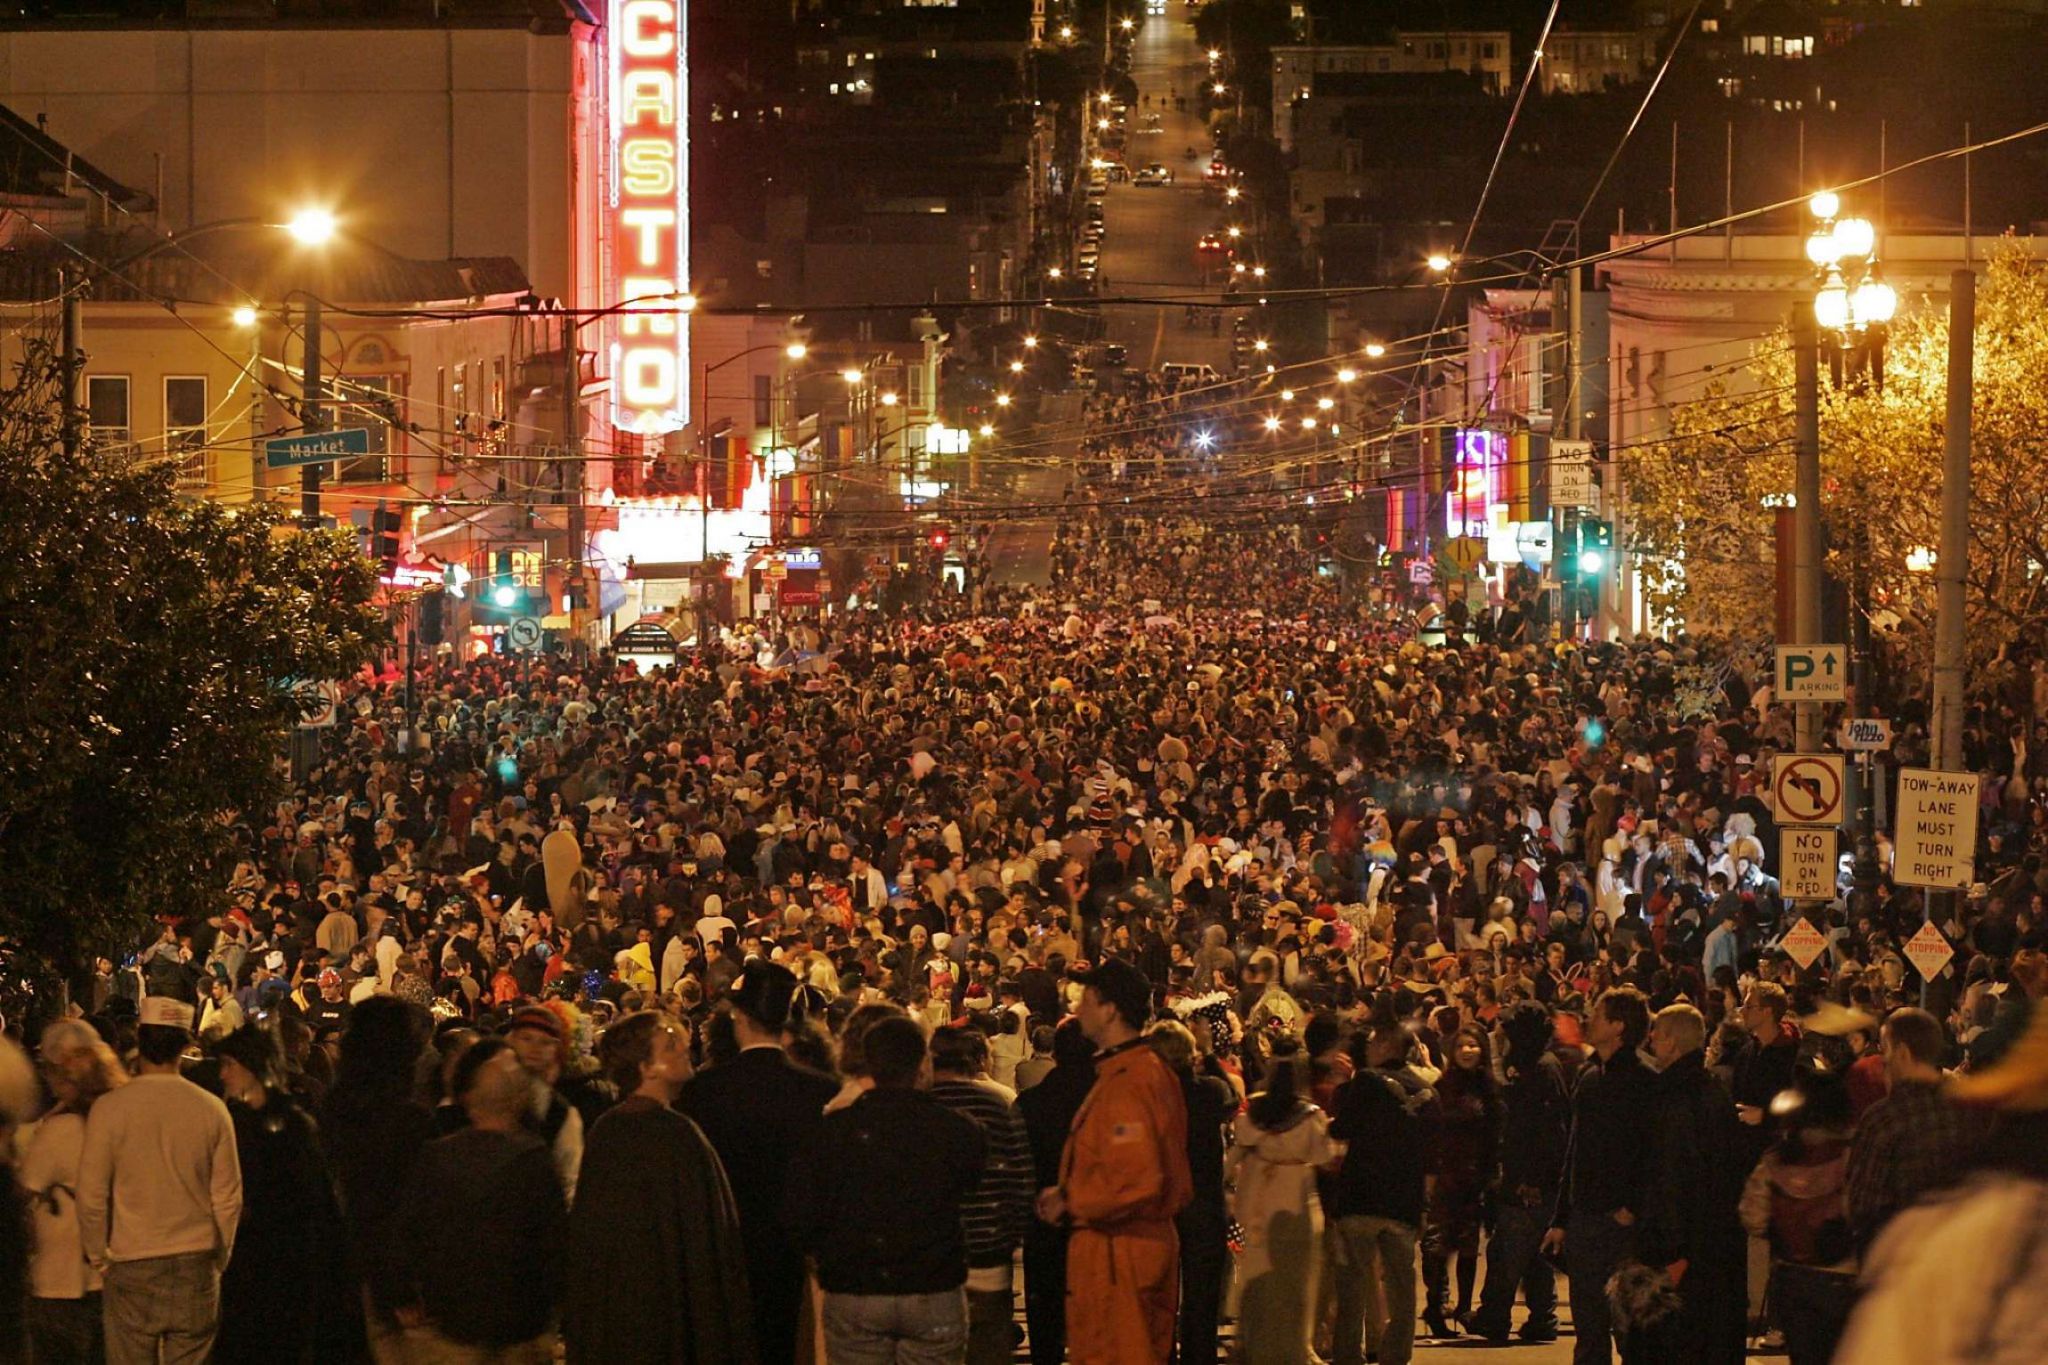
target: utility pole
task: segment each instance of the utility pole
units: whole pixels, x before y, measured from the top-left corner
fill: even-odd
[[[59,290],[62,301],[60,340],[61,424],[60,441],[67,462],[75,459],[79,453],[84,433],[84,423],[80,401],[82,282],[69,268],[60,268],[58,274]]]
[[[325,429],[323,364],[322,357],[322,309],[318,299],[308,295],[305,301],[302,362],[303,394],[301,421],[306,432],[317,432]],[[318,529],[321,520],[320,493],[323,465],[316,463],[301,465],[301,526],[308,530]]]
[[[1820,644],[1821,640],[1822,565],[1820,523],[1821,478],[1820,467],[1818,361],[1819,340],[1812,303],[1809,298],[1795,305],[1790,325],[1795,364],[1795,404],[1794,613],[1796,644]],[[1802,753],[1819,752],[1820,704],[1808,702],[1796,704],[1796,750]]]
[[[1937,565],[1937,614],[1932,688],[1933,766],[1939,770],[1958,770],[1962,765],[1962,728],[1965,688],[1965,581],[1967,566],[1971,460],[1974,341],[1974,273],[1966,268],[1952,271],[1942,501]]]
[[[586,516],[587,472],[584,462],[581,434],[580,369],[574,317],[565,313],[562,319],[562,343],[564,360],[563,414],[566,467],[564,474],[568,497],[568,535],[571,549],[569,603],[572,628],[580,651],[584,623],[580,618],[586,595],[587,539]]]

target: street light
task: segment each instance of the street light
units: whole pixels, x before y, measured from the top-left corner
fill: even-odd
[[[1270,432],[1276,432],[1281,429],[1282,419],[1277,416],[1268,415],[1264,420],[1265,429]]]
[[[1207,58],[1212,64],[1220,61],[1222,56],[1221,50],[1212,48],[1207,50]]]
[[[1281,392],[1280,396],[1283,402],[1290,402],[1294,400],[1295,396],[1295,391],[1290,388],[1284,388]]]
[[[1327,411],[1335,407],[1335,403],[1334,399],[1328,396],[1323,396],[1318,398],[1317,403],[1318,410]]]
[[[1253,341],[1253,348],[1256,352],[1263,353],[1269,349],[1269,343],[1267,339],[1260,338]]]
[[[231,319],[236,327],[245,329],[254,327],[258,320],[258,312],[253,306],[243,305],[233,308],[231,315]]]
[[[1063,271],[1061,267],[1057,266],[1053,266],[1048,269],[1048,278],[1055,281],[1059,280],[1063,278]]]
[[[846,383],[854,385],[861,383],[864,376],[862,371],[856,368],[848,368],[840,371],[840,376]]]
[[[300,210],[283,226],[292,237],[303,245],[316,246],[324,245],[333,240],[339,230],[335,215],[324,207],[310,206]]]
[[[789,359],[798,360],[804,358],[807,353],[807,346],[801,342],[792,342],[785,347],[785,354]]]
[[[879,401],[883,407],[895,407],[899,401],[898,395],[893,391],[885,391],[879,395]]]
[[[997,393],[995,400],[997,406],[1007,408],[1011,403],[1011,398],[1009,394],[1005,393]]]
[[[1453,263],[1452,259],[1449,255],[1439,252],[1435,252],[1426,257],[1425,263],[1430,271],[1441,274],[1448,271]]]
[[[1217,96],[1222,96],[1227,93],[1227,88],[1222,82],[1218,82],[1212,85],[1212,93]]]
[[[1358,378],[1357,371],[1348,367],[1338,369],[1336,376],[1337,381],[1341,384],[1350,384]]]
[[[1059,35],[1063,41],[1071,41],[1074,36],[1074,28],[1070,25],[1062,25],[1059,30]]]
[[[1841,197],[1827,190],[1812,196],[1808,205],[1818,221],[1816,228],[1806,239],[1805,253],[1816,274],[1818,283],[1813,304],[1816,324],[1831,336],[1830,370],[1838,388],[1846,376],[1859,385],[1867,378],[1880,392],[1883,386],[1883,352],[1888,327],[1896,313],[1897,291],[1883,280],[1877,259],[1875,226],[1861,217],[1840,217]]]
[[[1235,186],[1227,187],[1225,193],[1226,200],[1233,203],[1237,201],[1240,197],[1241,192],[1239,188]]]
[[[992,437],[995,433],[995,429],[992,424],[984,423],[979,428],[979,435],[984,438]]]
[[[1367,344],[1364,349],[1365,355],[1371,359],[1378,359],[1384,357],[1387,348],[1381,343],[1373,342]]]
[[[1012,373],[1021,374],[1025,368],[1024,362],[1020,359],[1016,359],[1009,362],[1009,368]]]
[[[1120,29],[1127,33],[1133,31],[1135,27],[1134,21],[1130,17],[1125,17],[1119,21],[1119,25]]]
[[[1022,339],[1023,346],[1027,349],[1034,349],[1038,344],[1038,339],[1035,335],[1027,334]]]

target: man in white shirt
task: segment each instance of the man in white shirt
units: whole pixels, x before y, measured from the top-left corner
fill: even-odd
[[[85,1258],[104,1275],[103,1308],[107,1361],[112,1365],[160,1361],[167,1365],[206,1360],[218,1326],[219,1276],[229,1260],[242,1206],[241,1177],[232,1123],[224,1103],[180,1075],[180,1058],[189,1041],[194,1009],[175,1000],[149,996],[142,1003],[138,1036],[140,1069],[134,1081],[99,1098],[87,1119],[76,1206]]]

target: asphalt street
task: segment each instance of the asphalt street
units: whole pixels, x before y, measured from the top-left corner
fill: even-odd
[[[1180,3],[1171,3],[1167,14],[1148,16],[1135,39],[1131,69],[1141,96],[1127,115],[1126,158],[1133,170],[1158,162],[1172,171],[1175,183],[1163,187],[1111,184],[1106,195],[1099,286],[1108,296],[1178,297],[1221,290],[1222,269],[1206,267],[1195,251],[1202,234],[1227,227],[1222,193],[1205,188],[1203,177],[1214,143],[1200,116],[1196,90],[1208,78],[1209,64]],[[1122,304],[1106,307],[1108,338],[1126,345],[1131,368],[1154,369],[1166,362],[1208,363],[1227,374],[1231,340],[1228,316],[1214,334],[1210,322],[1218,310],[1206,310],[1195,327],[1186,322],[1182,303]],[[1186,102],[1186,112],[1173,108],[1175,94]],[[1158,131],[1147,131],[1155,116]]]

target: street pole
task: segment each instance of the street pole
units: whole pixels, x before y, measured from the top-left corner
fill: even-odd
[[[323,402],[325,385],[322,369],[322,311],[319,299],[306,296],[303,332],[302,370],[303,383],[302,424],[307,432],[316,432],[326,429]],[[322,464],[309,463],[301,466],[301,500],[300,521],[303,529],[318,529],[321,520],[320,495]]]
[[[1820,520],[1821,483],[1820,468],[1818,361],[1818,334],[1811,300],[1804,300],[1795,306],[1790,326],[1795,365],[1795,419],[1794,596],[1795,644],[1822,644],[1821,612],[1822,580]],[[1819,752],[1820,704],[1809,702],[1796,704],[1796,751],[1802,753]]]
[[[587,563],[586,505],[587,471],[584,464],[581,431],[580,378],[575,318],[565,314],[562,320],[562,340],[564,359],[563,405],[564,441],[567,459],[566,479],[574,481],[569,485],[568,529],[571,551],[569,603],[572,629],[580,652],[584,622],[580,618],[585,602],[585,578]]]
[[[1963,764],[1962,726],[1965,697],[1965,581],[1968,551],[1974,350],[1974,273],[1966,268],[1952,271],[1948,348],[1943,485],[1937,566],[1937,613],[1932,688],[1932,765],[1938,771],[1959,771]],[[1954,891],[1930,892],[1925,899],[1925,919],[1932,921],[1938,896],[1945,911],[1952,906]],[[1922,1006],[1927,1002],[1928,984],[1923,975]]]
[[[1943,481],[1937,575],[1937,613],[1933,678],[1933,765],[1938,770],[1958,770],[1962,762],[1965,650],[1964,589],[1967,566],[1971,460],[1974,335],[1974,272],[1961,268],[1952,272]]]
[[[60,268],[58,273],[59,289],[62,300],[60,343],[61,422],[60,441],[67,462],[74,461],[79,452],[84,434],[84,423],[80,399],[82,282],[69,268]]]

